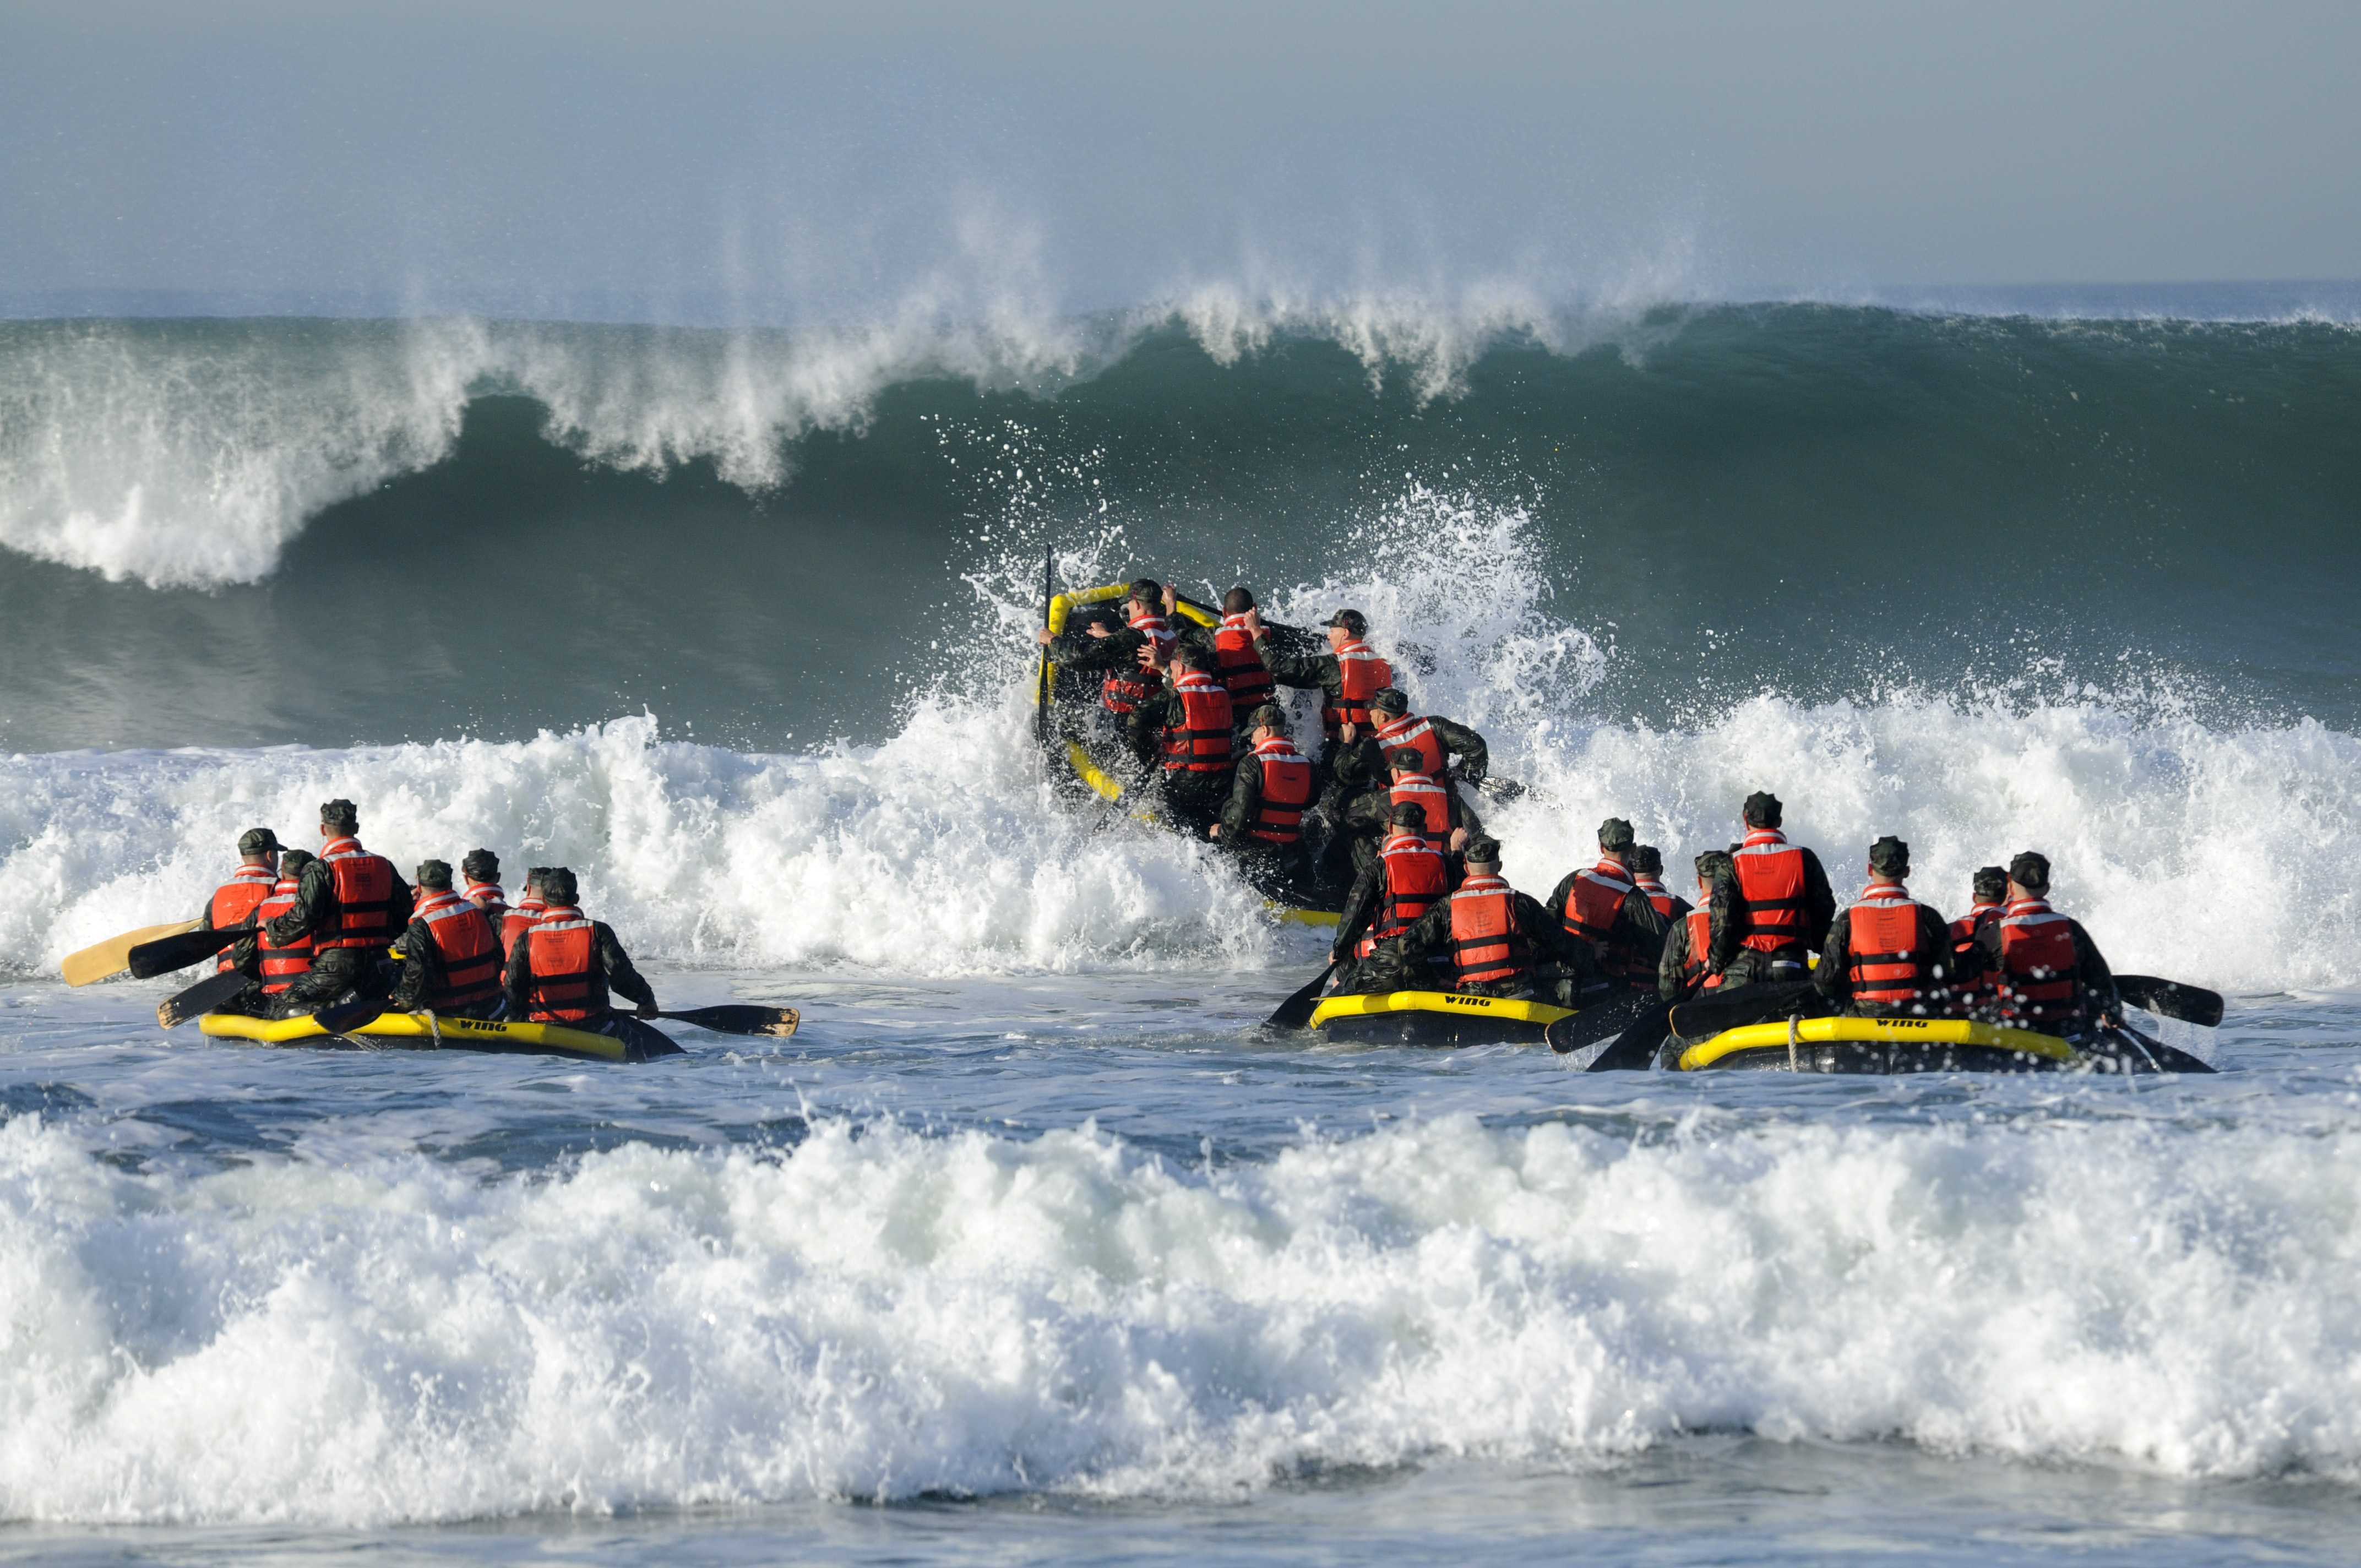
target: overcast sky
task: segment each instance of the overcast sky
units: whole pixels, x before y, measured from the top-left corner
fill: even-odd
[[[282,308],[342,302],[697,319],[857,313],[886,302],[988,310],[996,300],[1084,310],[1211,284],[1276,294],[1480,290],[1502,280],[1553,294],[1849,292],[1885,285],[2361,278],[2361,5],[414,5],[17,4],[0,10],[0,303],[138,291]]]

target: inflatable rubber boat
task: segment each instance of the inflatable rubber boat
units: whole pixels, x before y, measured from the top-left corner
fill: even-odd
[[[1902,1073],[1929,1071],[2038,1071],[2084,1069],[2106,1058],[2108,1053],[2082,1051],[2059,1036],[1967,1020],[1844,1017],[1782,1019],[1730,1029],[1694,1043],[1672,1042],[1665,1066],[1679,1071],[1766,1069],[1828,1073]]]
[[[199,1020],[202,1032],[208,1036],[241,1039],[272,1046],[378,1045],[390,1049],[450,1049],[483,1052],[550,1055],[612,1062],[637,1062],[680,1050],[658,1031],[641,1024],[629,1039],[548,1024],[489,1022],[439,1016],[430,1013],[385,1013],[343,1035],[330,1035],[313,1016],[269,1020],[231,1014],[207,1014]],[[662,1041],[668,1049],[657,1050],[641,1040]]]
[[[1324,998],[1314,1009],[1307,1026],[1325,1038],[1359,1043],[1452,1047],[1502,1043],[1541,1046],[1552,1023],[1576,1016],[1575,1011],[1546,1003],[1446,992],[1406,991],[1385,993],[1340,995]]]

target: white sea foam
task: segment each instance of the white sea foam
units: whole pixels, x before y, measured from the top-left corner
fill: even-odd
[[[1468,1455],[1516,1463],[1589,1464],[1702,1428],[2139,1464],[2179,1475],[2361,1474],[2361,1150],[2350,1133],[2292,1139],[2257,1129],[2199,1138],[2127,1123],[1894,1127],[1744,1124],[1708,1113],[1664,1143],[1641,1144],[1559,1124],[1499,1132],[1461,1118],[1292,1147],[1267,1165],[1185,1174],[1086,1128],[1025,1142],[824,1124],[791,1155],[617,1149],[552,1178],[479,1180],[419,1157],[357,1158],[337,1168],[269,1155],[217,1175],[142,1176],[93,1157],[69,1129],[21,1116],[0,1131],[0,1519],[388,1521],[566,1508],[1045,1488],[1105,1495],[1230,1494],[1302,1469]]]

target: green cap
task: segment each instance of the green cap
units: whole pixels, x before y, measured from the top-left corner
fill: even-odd
[[[1900,875],[1907,872],[1910,864],[1910,850],[1907,842],[1889,834],[1879,839],[1868,850],[1868,865],[1872,872],[1889,876]]]
[[[1629,861],[1631,869],[1641,873],[1653,876],[1661,875],[1663,869],[1663,857],[1659,848],[1652,845],[1635,845],[1631,850]]]
[[[422,888],[448,889],[452,883],[452,869],[448,862],[439,860],[429,860],[420,863],[416,869],[416,884]]]
[[[1973,873],[1971,884],[1972,894],[1975,899],[1985,902],[1996,902],[2004,897],[2009,878],[2006,868],[1995,865],[1980,868]]]
[[[2037,892],[2046,891],[2049,884],[2051,864],[2046,857],[2036,851],[2027,850],[2020,853],[2013,859],[2008,868],[2008,878],[2022,887]]]
[[[1284,709],[1274,704],[1267,703],[1254,709],[1249,719],[1249,728],[1276,730],[1283,735],[1289,733],[1288,717]]]
[[[357,813],[354,803],[346,799],[333,799],[323,804],[320,809],[320,821],[324,826],[347,831],[355,829],[357,825]]]
[[[576,876],[567,867],[549,868],[543,875],[541,886],[544,897],[548,904],[555,906],[569,906],[575,904],[579,894]]]
[[[1389,820],[1396,827],[1410,826],[1423,830],[1426,820],[1423,807],[1414,802],[1404,802],[1392,806]]]
[[[486,849],[478,848],[467,853],[460,863],[460,871],[472,880],[485,883],[497,882],[500,875],[500,864],[497,855]]]
[[[1465,857],[1467,861],[1496,865],[1501,857],[1499,841],[1487,835],[1469,839],[1465,848]]]
[[[1778,798],[1768,792],[1759,791],[1749,795],[1743,805],[1743,819],[1749,827],[1760,828],[1775,828],[1781,826],[1783,818],[1783,806]]]
[[[240,834],[236,847],[241,856],[280,851],[281,848],[273,830],[268,828],[253,828]]]
[[[311,851],[300,849],[291,849],[282,851],[280,869],[281,877],[291,877],[300,872],[301,869],[317,858]]]
[[[1717,881],[1734,875],[1734,860],[1729,851],[1719,850],[1708,850],[1695,857],[1694,865],[1699,878],[1708,882]]]
[[[1369,705],[1373,710],[1399,713],[1406,713],[1409,706],[1406,695],[1395,687],[1389,686],[1380,689],[1372,696]]]
[[[1598,840],[1601,850],[1630,850],[1636,841],[1633,828],[1628,820],[1619,817],[1609,817],[1600,824],[1598,834]]]
[[[1367,628],[1366,618],[1356,609],[1348,608],[1340,609],[1322,624],[1327,627],[1340,627],[1347,630],[1350,635],[1356,638],[1365,635]]]

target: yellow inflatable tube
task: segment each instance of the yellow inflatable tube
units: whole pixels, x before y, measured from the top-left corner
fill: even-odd
[[[1963,1020],[1844,1017],[1826,1017],[1796,1021],[1792,1026],[1786,1020],[1730,1029],[1686,1048],[1675,1064],[1678,1070],[1694,1071],[1709,1068],[1733,1053],[1762,1049],[1785,1048],[1790,1043],[1813,1044],[1852,1041],[1892,1044],[1966,1045],[2015,1052],[2071,1065],[2081,1058],[2064,1039],[2039,1033]]]
[[[529,1023],[492,1023],[422,1014],[388,1013],[351,1031],[351,1035],[418,1043],[412,1048],[446,1048],[482,1051],[557,1055],[615,1062],[627,1060],[627,1044],[619,1038],[554,1025]],[[330,1036],[312,1016],[269,1020],[236,1014],[207,1014],[199,1020],[203,1033],[210,1036],[245,1039],[270,1045],[300,1044]]]
[[[1428,991],[1408,991],[1387,993],[1359,994],[1326,998],[1316,1006],[1307,1026],[1315,1029],[1336,1019],[1403,1012],[1423,1012],[1460,1015],[1481,1015],[1506,1022],[1526,1022],[1542,1027],[1573,1014],[1573,1010],[1532,1001]]]

